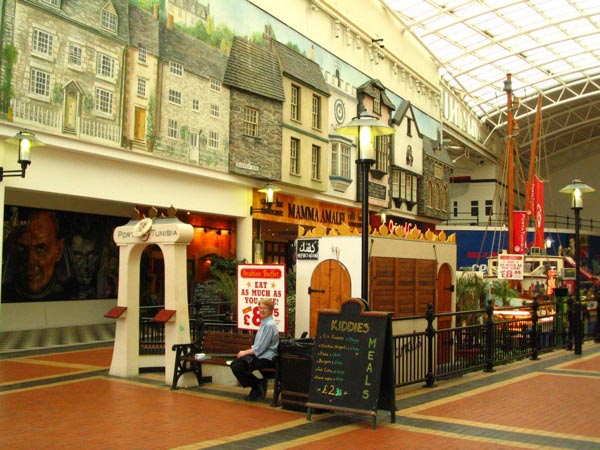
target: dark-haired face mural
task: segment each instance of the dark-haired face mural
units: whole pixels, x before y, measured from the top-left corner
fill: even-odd
[[[113,228],[124,223],[126,219],[115,217],[13,207],[6,207],[5,238],[4,244],[2,302],[7,302],[115,298],[117,294],[118,262],[118,253],[112,238]]]

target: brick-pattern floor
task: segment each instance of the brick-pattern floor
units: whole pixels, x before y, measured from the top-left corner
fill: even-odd
[[[241,400],[246,390],[209,384],[201,387],[172,391],[164,383],[164,376],[145,374],[127,379],[111,377],[108,373],[112,351],[111,347],[1,357],[0,362],[0,438],[2,448],[19,449],[198,449],[202,448],[239,449],[269,448],[274,449],[516,449],[531,448],[600,449],[600,429],[597,425],[600,399],[600,344],[585,343],[582,357],[563,350],[543,355],[537,362],[528,360],[497,368],[495,373],[474,373],[452,380],[438,382],[436,387],[430,389],[414,386],[398,389],[396,422],[391,424],[389,411],[379,411],[375,430],[368,416],[339,413],[313,414],[309,421],[304,413],[269,407],[269,399],[252,404]]]

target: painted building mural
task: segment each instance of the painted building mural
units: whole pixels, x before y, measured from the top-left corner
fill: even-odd
[[[112,238],[113,229],[128,220],[119,217],[105,216],[10,206],[6,206],[4,214],[6,220],[4,228],[5,235],[2,274],[2,302],[100,299],[116,297],[118,284],[118,250]]]

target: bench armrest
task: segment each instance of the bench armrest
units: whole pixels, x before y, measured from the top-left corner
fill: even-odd
[[[200,353],[201,351],[199,347],[196,343],[190,343],[188,344],[174,344],[172,347],[172,351],[176,351],[176,358],[183,357],[193,357],[196,353]]]

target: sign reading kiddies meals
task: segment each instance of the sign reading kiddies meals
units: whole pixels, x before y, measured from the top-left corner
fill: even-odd
[[[281,334],[287,332],[286,307],[285,303],[286,295],[285,265],[261,265],[237,264],[237,325],[239,329],[258,330],[260,323],[260,316],[258,306],[261,299],[267,298],[272,300],[274,304],[273,317]]]

